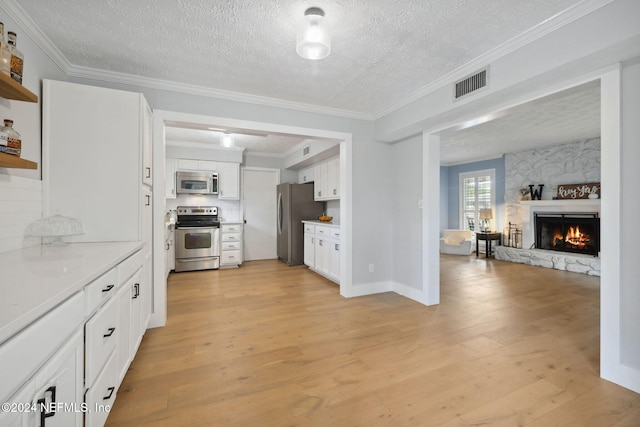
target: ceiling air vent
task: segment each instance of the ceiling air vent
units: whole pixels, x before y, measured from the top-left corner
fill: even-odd
[[[455,83],[455,94],[454,98],[457,100],[464,96],[487,86],[487,69],[478,72]]]
[[[302,156],[305,157],[309,155],[310,153],[310,145],[307,145],[303,147],[302,152]]]

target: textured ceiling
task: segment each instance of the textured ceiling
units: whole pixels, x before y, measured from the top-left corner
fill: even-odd
[[[467,64],[578,4],[582,0],[316,0],[135,0],[13,0],[59,50],[74,70],[105,71],[230,93],[269,98],[374,117],[400,103]],[[592,92],[565,94],[568,98],[549,99],[508,111],[505,117],[476,127],[444,133],[442,148],[443,163],[450,164],[498,156],[516,147],[525,149],[537,144],[567,142],[595,135],[594,122],[599,127],[599,97]],[[325,22],[331,30],[332,50],[330,57],[320,61],[303,60],[295,54],[296,25],[310,5],[324,8]],[[304,140],[299,136],[272,135],[268,137],[237,135],[235,145],[247,148],[247,152],[282,153]],[[212,132],[175,128],[166,133],[172,141],[211,143]]]
[[[481,159],[497,158],[503,154],[571,142],[600,136],[600,89],[599,80],[562,91],[498,113],[490,120],[480,124],[461,129],[464,125],[441,133],[441,163],[446,165],[463,163]],[[485,118],[479,118],[480,122]]]
[[[375,115],[427,85],[581,1],[579,0],[407,0],[403,1],[383,0],[241,0],[19,0],[19,5],[73,65],[217,89]],[[332,51],[329,57],[320,61],[304,60],[295,54],[296,26],[308,6],[319,6],[326,11],[325,21],[332,34]]]

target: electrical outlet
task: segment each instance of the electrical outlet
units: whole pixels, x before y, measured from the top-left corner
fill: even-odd
[[[370,264],[369,265],[369,273],[373,273],[374,271],[374,264],[372,263]]]

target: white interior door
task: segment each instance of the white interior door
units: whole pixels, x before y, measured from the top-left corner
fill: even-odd
[[[277,239],[276,234],[277,212],[276,195],[280,177],[278,169],[255,168],[245,167],[242,172],[243,186],[243,207],[245,223],[244,228],[244,257],[246,261],[277,258]]]

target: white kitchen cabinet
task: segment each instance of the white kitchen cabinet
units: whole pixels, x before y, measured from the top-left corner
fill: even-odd
[[[172,270],[175,270],[175,229],[174,224],[167,224],[165,231],[165,252],[166,250],[165,259],[165,273],[167,277]]]
[[[220,162],[218,166],[219,192],[218,197],[221,200],[240,200],[239,181],[239,163],[232,163]]]
[[[205,171],[214,172],[218,171],[218,162],[206,160],[186,159],[181,158],[177,160],[177,170],[184,171]]]
[[[130,343],[131,327],[131,293],[130,289],[132,285],[132,277],[125,285],[120,287],[117,293],[118,321],[119,335],[118,339],[117,364],[117,374],[120,383],[123,379],[132,360]]]
[[[336,225],[325,225],[318,223],[318,225],[308,222],[304,222],[304,263],[314,271],[339,284],[340,274],[340,228]]]
[[[302,184],[307,183],[313,182],[314,180],[314,170],[313,166],[308,168],[302,169],[298,172],[298,183]]]
[[[311,268],[315,268],[315,226],[310,224],[305,223],[304,226],[304,264]]]
[[[4,427],[43,426],[75,426],[79,427],[83,425],[83,415],[81,403],[83,396],[83,336],[81,330],[77,330],[45,365],[13,396],[3,401],[27,406],[31,409],[12,412],[0,411],[0,425]],[[57,407],[58,404],[67,404],[67,410]]]
[[[331,230],[331,234],[329,242],[330,246],[330,254],[328,274],[331,279],[339,283],[340,279],[340,249],[341,243],[340,236],[340,232],[339,228],[335,228]]]
[[[143,149],[150,136],[148,128],[150,119],[148,105],[143,95],[138,93],[50,80],[43,80],[43,120],[42,129],[43,151],[43,185],[47,203],[44,210],[49,214],[59,213],[80,220],[84,231],[83,235],[73,237],[74,242],[89,242],[136,241],[143,240],[143,221],[140,200],[143,196],[142,187],[149,189],[149,180],[143,177],[149,174],[145,169],[150,160],[148,149]],[[143,159],[143,152],[147,152],[147,160]]]
[[[12,262],[5,266],[8,282],[2,284],[10,291],[9,295],[22,295],[14,302],[1,301],[2,307],[21,307],[20,311],[3,321],[0,354],[0,401],[36,404],[43,399],[46,404],[64,404],[63,408],[54,413],[49,411],[42,424],[41,412],[0,413],[0,426],[24,425],[103,426],[109,410],[95,411],[96,406],[112,405],[123,377],[134,357],[147,323],[150,300],[144,300],[136,313],[131,302],[135,296],[151,295],[146,283],[151,269],[145,274],[144,244],[118,242],[114,243],[79,243],[53,249],[46,246],[23,249],[18,254],[4,253],[4,257],[14,257]],[[34,295],[30,284],[21,279],[31,268],[48,273],[46,296]],[[82,407],[94,410],[89,412],[83,411]],[[42,308],[42,313],[33,312]]]
[[[316,201],[327,200],[327,190],[328,186],[327,177],[327,164],[328,163],[324,162],[319,164],[314,167],[314,198]]]
[[[339,158],[335,158],[327,161],[327,198],[332,199],[338,199],[340,196],[340,175]]]
[[[320,163],[314,166],[313,175],[314,173],[314,199],[317,201],[334,200],[340,198],[340,177],[339,158],[335,158],[328,161]]]
[[[239,267],[243,261],[243,224],[239,222],[237,223],[223,223],[221,226],[220,242],[221,246],[220,257],[220,268]]]
[[[153,182],[152,177],[152,149],[153,145],[152,134],[152,113],[150,108],[146,101],[141,105],[142,113],[142,136],[141,134],[143,152],[142,156],[143,160],[143,166],[142,170],[143,174],[142,179],[143,184],[151,187]]]
[[[165,167],[165,198],[171,199],[175,199],[177,197],[176,190],[176,172],[178,168],[178,159],[168,158],[167,157]]]

